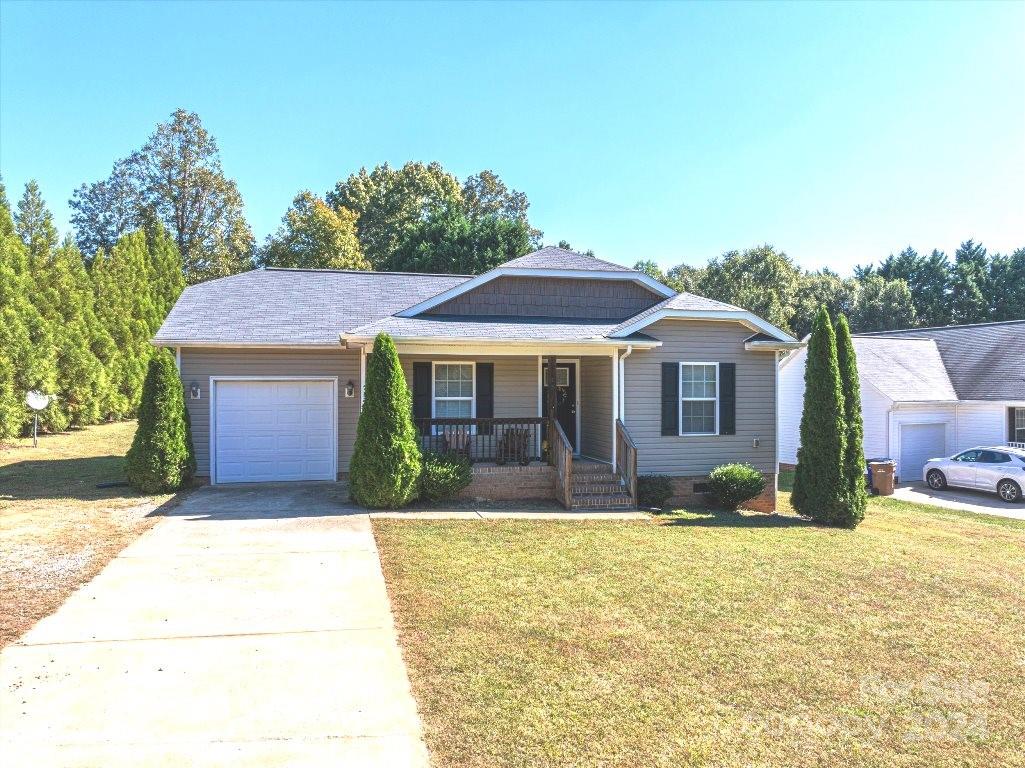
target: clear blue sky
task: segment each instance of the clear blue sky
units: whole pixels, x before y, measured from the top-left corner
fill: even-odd
[[[178,106],[197,111],[219,142],[226,172],[238,181],[251,225],[260,239],[273,230],[299,188],[322,192],[363,165],[435,159],[461,177],[488,167],[531,199],[531,219],[550,243],[563,239],[615,261],[702,262],[721,251],[771,242],[810,269],[828,265],[843,272],[910,244],[952,250],[969,236],[1003,252],[1025,245],[1025,3],[971,4],[450,4],[117,4],[3,2],[0,6],[0,170],[14,199],[27,179],[37,177],[63,231],[67,229],[67,199],[78,184],[106,176],[113,161],[141,145],[154,126]]]

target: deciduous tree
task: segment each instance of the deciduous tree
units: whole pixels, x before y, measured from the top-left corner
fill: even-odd
[[[302,191],[294,199],[292,205],[283,217],[281,226],[273,236],[269,237],[258,258],[260,265],[273,267],[369,270],[371,265],[364,256],[358,238],[356,214],[344,207],[332,207],[309,191]]]

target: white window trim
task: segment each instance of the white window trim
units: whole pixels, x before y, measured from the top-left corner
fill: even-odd
[[[1014,433],[1012,437],[1012,442],[1025,442],[1025,435],[1018,434],[1024,430],[1025,430],[1025,408],[1021,407],[1015,407],[1015,426]],[[1020,422],[1022,426],[1018,426]]]
[[[680,361],[678,368],[679,403],[678,424],[678,436],[685,437],[719,436],[720,375],[718,362]],[[682,374],[684,366],[714,366],[716,379],[715,397],[714,401],[710,398],[705,397],[697,398],[683,398],[683,383]],[[683,403],[688,401],[693,402],[714,402],[714,410],[715,430],[711,432],[684,432],[682,428],[683,412]]]
[[[436,360],[432,362],[431,399],[431,412],[432,418],[438,418],[436,414],[436,403],[438,398],[435,393],[436,383],[436,367],[439,365],[469,365],[471,368],[471,376],[472,394],[470,398],[471,408],[470,418],[476,418],[476,362],[465,360]],[[460,401],[469,399],[465,397],[450,397],[446,396],[439,399],[443,400]],[[471,426],[471,434],[476,433],[476,426]]]

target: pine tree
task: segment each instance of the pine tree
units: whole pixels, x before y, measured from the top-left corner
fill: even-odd
[[[415,496],[421,467],[420,453],[412,420],[412,404],[410,391],[400,365],[394,342],[386,333],[377,335],[368,365],[365,396],[358,423],[354,450],[350,465],[350,486],[353,499],[364,506],[376,508],[396,508],[405,505]]]
[[[951,311],[953,323],[966,324],[982,322],[989,320],[990,310],[987,299],[991,292],[989,283],[990,261],[986,250],[981,244],[968,240],[960,245],[955,254],[955,260],[952,272]]]
[[[820,522],[829,523],[842,518],[847,494],[842,470],[846,451],[846,428],[844,420],[844,397],[841,385],[836,338],[827,310],[823,305],[816,317],[807,351],[804,406],[800,429],[801,442],[791,503],[799,513]]]
[[[184,400],[183,387],[174,360],[168,351],[161,350],[155,353],[149,362],[139,409],[139,424],[131,447],[126,456],[126,472],[129,483],[136,489],[145,493],[169,492],[179,489],[193,476],[196,466],[188,416]]]
[[[832,522],[843,527],[854,528],[864,519],[867,506],[867,496],[865,486],[865,462],[863,444],[863,421],[861,408],[860,387],[855,349],[846,317],[840,314],[836,324],[836,338],[838,362],[843,395],[846,436],[843,465],[843,477],[846,488],[846,501],[842,514]]]

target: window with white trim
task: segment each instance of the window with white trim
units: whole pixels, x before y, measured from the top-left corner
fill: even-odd
[[[474,413],[475,380],[473,363],[445,363],[435,362],[433,374],[433,416],[439,418],[453,418],[472,417]]]
[[[686,363],[680,362],[680,427],[679,431],[681,435],[718,435],[718,363]]]
[[[1015,419],[1014,423],[1015,427],[1015,432],[1013,442],[1025,443],[1025,408],[1015,408]]]

